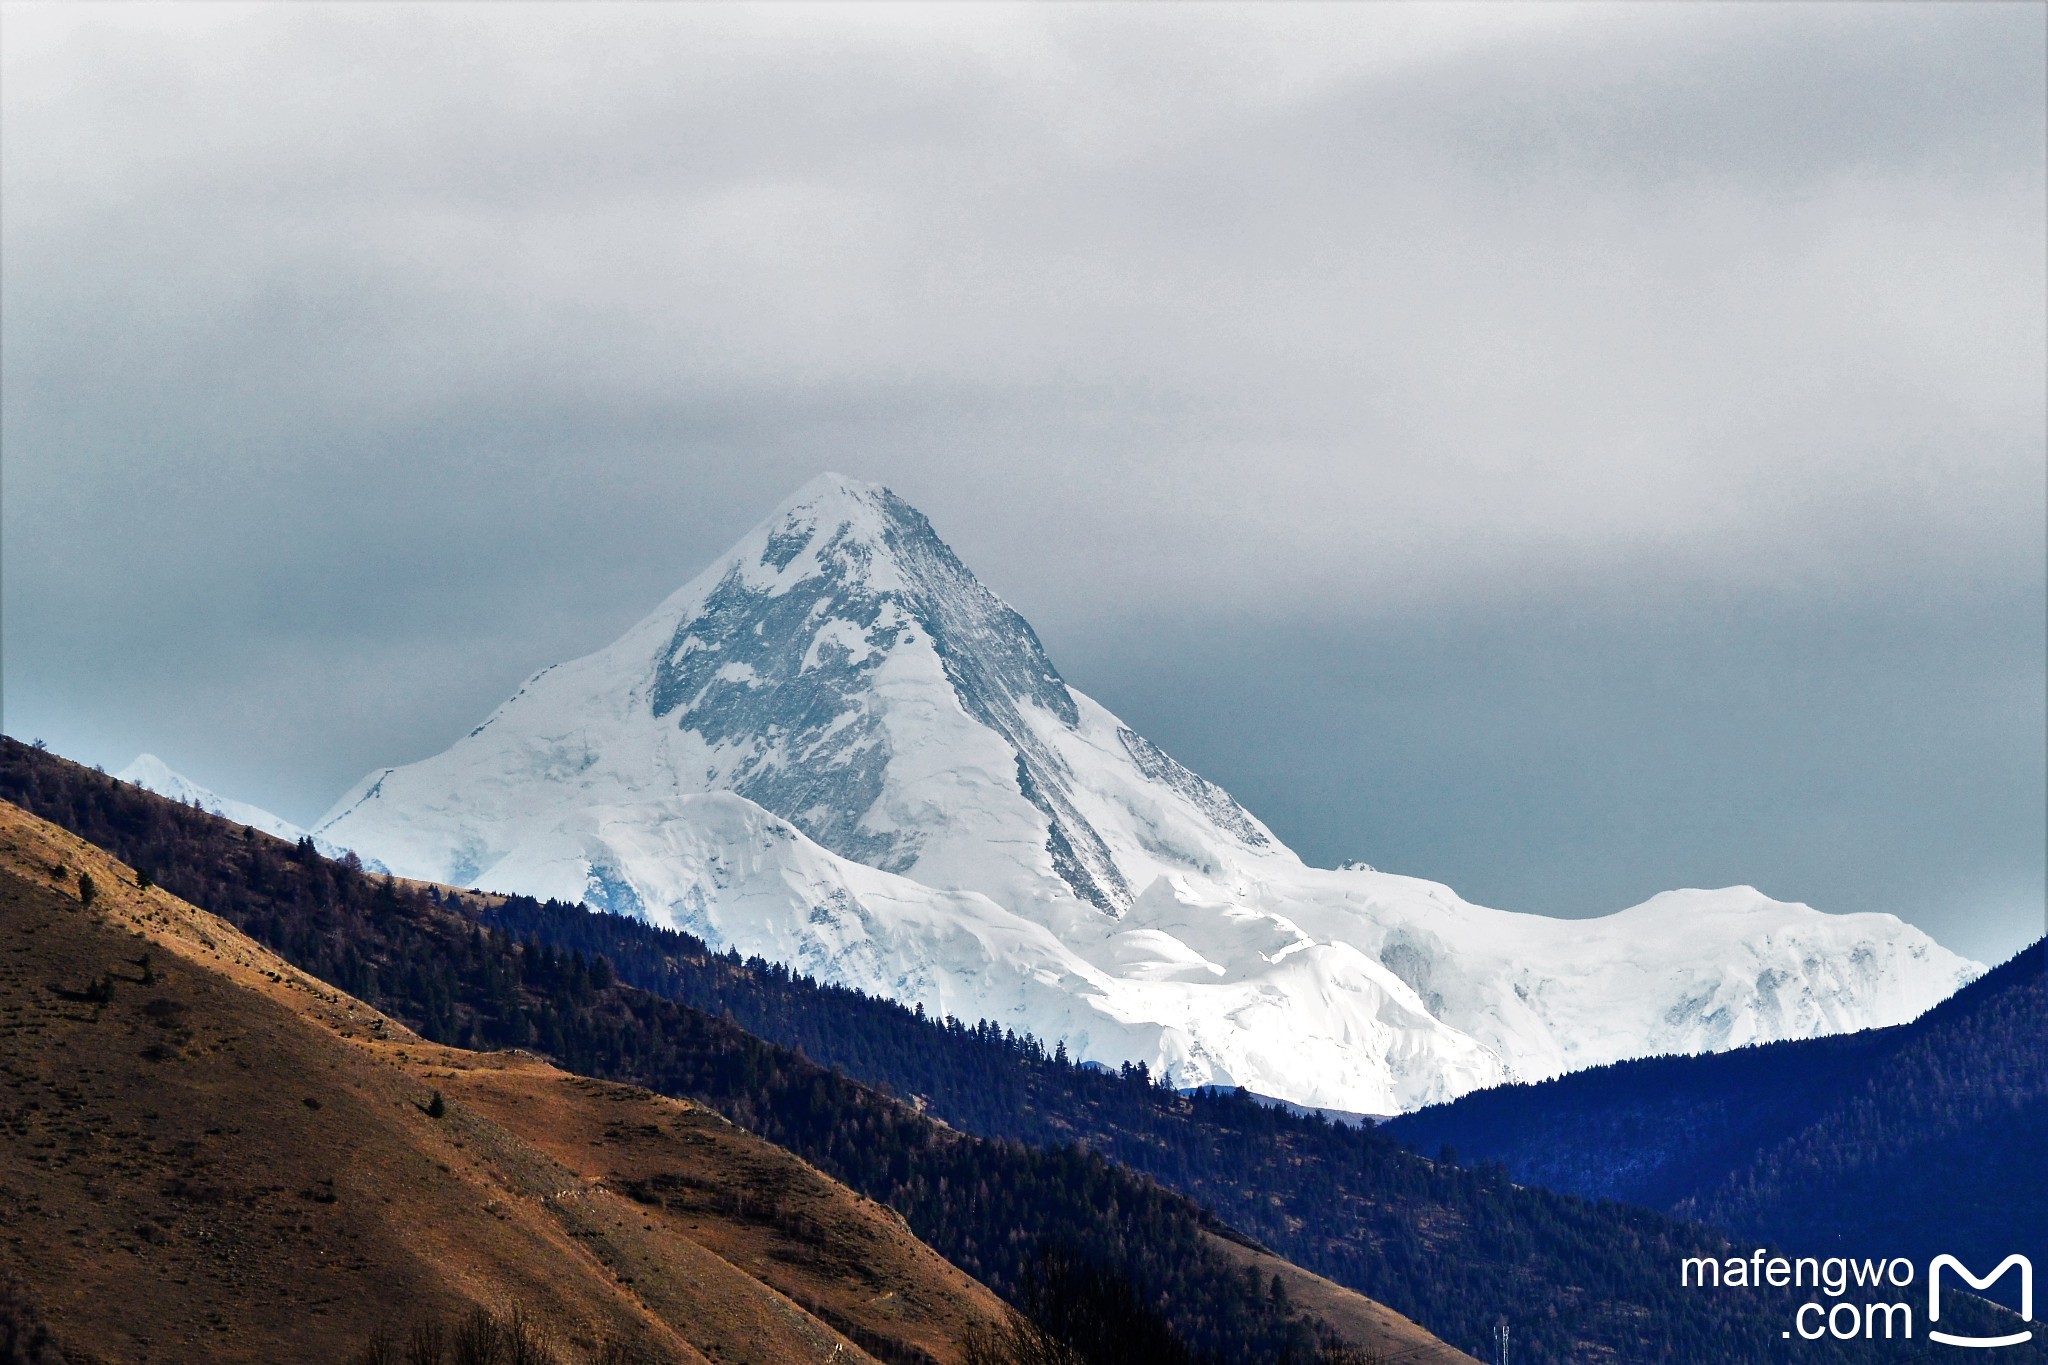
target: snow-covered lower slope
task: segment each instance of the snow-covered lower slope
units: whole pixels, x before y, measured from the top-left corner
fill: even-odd
[[[1304,1105],[1384,1114],[1497,1083],[1650,1052],[1700,1050],[1898,1022],[1948,994],[1977,970],[1892,916],[1825,915],[1744,889],[1672,893],[1605,919],[1562,921],[1473,907],[1439,885],[1360,869],[1310,869],[1222,789],[1189,771],[1062,680],[1025,620],[982,586],[916,511],[887,490],[828,475],[814,481],[611,647],[542,672],[444,754],[366,777],[317,826],[319,837],[360,850],[405,875],[574,899],[660,921],[935,1011],[996,1019],[1107,1063],[1140,1059],[1182,1084],[1233,1083]]]

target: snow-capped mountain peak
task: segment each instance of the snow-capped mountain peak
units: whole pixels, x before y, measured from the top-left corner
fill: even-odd
[[[916,510],[888,489],[829,474],[812,481],[610,648],[539,674],[439,762],[366,779],[318,827],[327,837],[352,839],[401,783],[433,773],[442,783],[429,800],[474,804],[480,783],[494,792],[514,776],[568,790],[565,800],[730,791],[758,804],[841,857],[940,886],[980,889],[1005,902],[1047,898],[1114,918],[1127,912],[1146,884],[1166,871],[1213,870],[1218,848],[1276,851],[1279,843],[1239,805],[1067,686],[1025,619],[980,583]],[[479,874],[498,845],[478,832],[440,873],[463,883]],[[628,910],[599,878],[588,893],[613,908]]]
[[[155,754],[142,753],[116,775],[117,779],[293,843],[308,836],[307,830],[259,806],[220,795],[177,772]],[[350,850],[319,836],[314,836],[315,847],[325,856],[341,858]],[[363,863],[370,871],[386,871],[381,863],[371,858]]]
[[[1016,789],[1046,823],[1044,845],[1053,869],[1074,894],[1115,915],[1127,908],[1132,895],[1111,853],[1072,802],[1072,773],[1043,730],[1079,725],[1078,705],[1027,622],[973,577],[920,513],[887,489],[828,474],[808,485],[730,555],[711,587],[679,620],[655,661],[649,696],[653,714],[702,739],[724,757],[717,783],[781,815],[834,852],[888,871],[915,870],[933,833],[926,825],[894,818],[887,805],[896,753],[927,737],[909,733],[922,721],[974,721],[1007,750]],[[960,716],[927,717],[902,714],[936,704],[943,690]],[[919,682],[918,694],[899,709],[890,701]]]
[[[115,775],[117,779],[264,832],[296,842],[307,833],[302,828],[258,806],[224,797],[178,773],[154,754],[142,753]]]
[[[589,656],[540,671],[472,732],[437,757],[368,775],[316,828],[407,875],[578,900],[683,926],[712,940],[937,1011],[997,1018],[1102,1061],[1141,1060],[1187,1084],[1234,1082],[1302,1104],[1386,1113],[1515,1076],[1532,1077],[1650,1050],[1696,1050],[1906,1018],[1955,988],[1973,968],[1888,916],[1827,916],[1751,894],[1708,893],[1681,928],[1658,902],[1603,919],[1565,922],[1471,907],[1443,887],[1368,869],[1311,870],[1238,803],[1065,683],[1026,620],[978,581],[917,510],[885,488],[829,474],[813,480],[619,640]]]

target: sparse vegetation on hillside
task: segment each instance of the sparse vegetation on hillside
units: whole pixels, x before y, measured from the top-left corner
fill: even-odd
[[[502,1315],[480,1307],[451,1323],[431,1317],[414,1324],[403,1338],[388,1330],[378,1332],[349,1360],[348,1365],[566,1365],[562,1354],[545,1327],[517,1308]],[[624,1342],[607,1341],[593,1360],[593,1365],[656,1365]]]

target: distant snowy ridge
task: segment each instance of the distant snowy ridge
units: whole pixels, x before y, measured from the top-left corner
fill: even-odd
[[[711,941],[938,1012],[996,1019],[1101,1062],[1143,1061],[1181,1085],[1235,1084],[1300,1105],[1368,1113],[1401,1111],[1485,1086],[1653,1052],[1692,1052],[1902,1021],[1944,997],[1980,970],[1889,915],[1825,915],[1745,888],[1671,893],[1604,919],[1564,921],[1473,907],[1443,886],[1366,868],[1310,869],[1236,801],[1063,682],[1026,621],[978,582],[917,511],[886,489],[827,474],[810,484],[610,647],[538,673],[467,736],[432,759],[367,775],[315,828],[406,875],[575,900],[691,930]]]
[[[308,835],[308,831],[258,806],[221,796],[175,771],[154,754],[142,753],[116,775],[117,779],[232,821],[295,843]],[[325,856],[340,857],[348,851],[326,839],[315,838],[315,845]],[[383,870],[381,865],[365,864],[375,870]]]

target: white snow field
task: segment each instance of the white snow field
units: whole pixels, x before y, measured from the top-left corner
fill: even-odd
[[[1186,769],[1061,679],[1026,622],[980,584],[914,509],[886,489],[827,474],[808,484],[726,554],[607,649],[539,672],[467,736],[436,757],[367,775],[314,829],[405,876],[592,903],[938,1013],[994,1020],[1106,1064],[1141,1060],[1179,1085],[1233,1084],[1301,1105],[1378,1115],[1407,1110],[1482,1087],[1651,1053],[1703,1051],[1903,1022],[1982,971],[1889,914],[1825,914],[1744,888],[1671,892],[1605,918],[1563,920],[1476,907],[1435,883],[1363,869],[1312,869],[1220,788]]]

